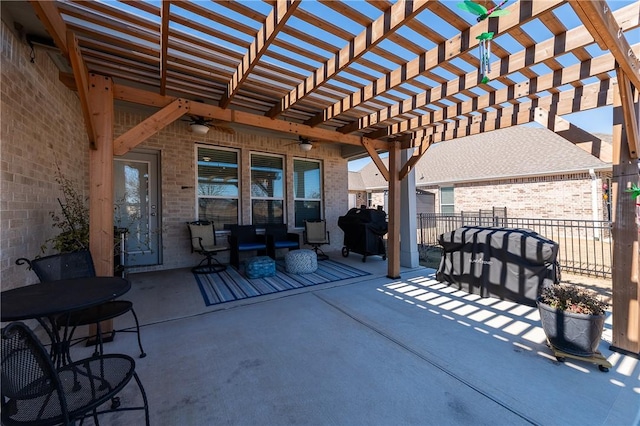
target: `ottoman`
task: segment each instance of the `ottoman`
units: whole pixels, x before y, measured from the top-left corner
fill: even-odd
[[[285,256],[285,266],[288,273],[302,274],[315,272],[317,269],[317,255],[313,250],[303,249],[289,251]]]
[[[256,256],[258,257],[253,257],[247,260],[245,268],[245,275],[249,278],[260,278],[273,276],[276,274],[275,261],[267,256]]]

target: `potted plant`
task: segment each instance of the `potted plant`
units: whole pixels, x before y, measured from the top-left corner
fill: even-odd
[[[597,350],[601,337],[605,320],[605,311],[609,304],[602,300],[593,292],[574,286],[563,284],[553,284],[544,287],[537,301],[542,327],[549,342],[554,348],[566,353],[582,357],[593,357],[600,353]]]
[[[85,200],[77,189],[72,181],[64,176],[58,166],[58,171],[56,180],[59,185],[63,195],[63,199],[57,198],[61,209],[61,214],[53,211],[50,212],[53,227],[60,230],[59,234],[51,238],[47,239],[41,247],[42,254],[46,252],[49,246],[59,253],[63,253],[89,249],[89,211]]]

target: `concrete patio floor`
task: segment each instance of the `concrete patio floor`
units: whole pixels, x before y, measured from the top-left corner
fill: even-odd
[[[186,269],[129,275],[133,288],[126,296],[134,305],[142,325],[142,340],[148,357],[136,360],[138,373],[148,394],[152,425],[503,425],[531,424],[550,425],[636,425],[640,423],[640,366],[637,359],[609,351],[606,340],[599,349],[614,366],[608,373],[599,372],[597,365],[576,361],[558,362],[546,346],[536,309],[494,299],[482,299],[437,283],[430,268],[403,270],[400,279],[386,279],[386,263],[375,256],[362,263],[359,256],[341,257],[339,253],[329,253],[333,259],[372,273],[365,277],[219,305],[205,306],[194,276]],[[115,341],[105,346],[105,352],[120,352],[138,356],[134,333],[119,333]],[[103,425],[143,424],[139,412],[121,412],[100,418]],[[123,393],[123,405],[140,401],[136,385],[129,385]],[[116,320],[116,328],[133,325],[130,315]],[[90,348],[75,347],[72,356],[90,355]],[[612,318],[608,318],[604,338],[609,338]]]

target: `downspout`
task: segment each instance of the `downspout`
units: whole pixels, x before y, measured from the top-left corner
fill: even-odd
[[[598,209],[599,198],[598,195],[598,182],[597,177],[593,168],[589,169],[589,174],[591,178],[591,190],[592,212],[592,217],[594,222],[599,220]],[[593,230],[594,236],[594,240],[600,240],[600,227],[594,224]]]

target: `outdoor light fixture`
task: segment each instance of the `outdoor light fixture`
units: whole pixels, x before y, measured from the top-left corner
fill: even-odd
[[[308,140],[304,139],[300,141],[299,146],[301,150],[307,152],[311,150],[313,146],[311,142]]]
[[[209,129],[208,125],[193,123],[191,125],[190,124],[192,133],[199,135],[204,135],[208,133]]]

